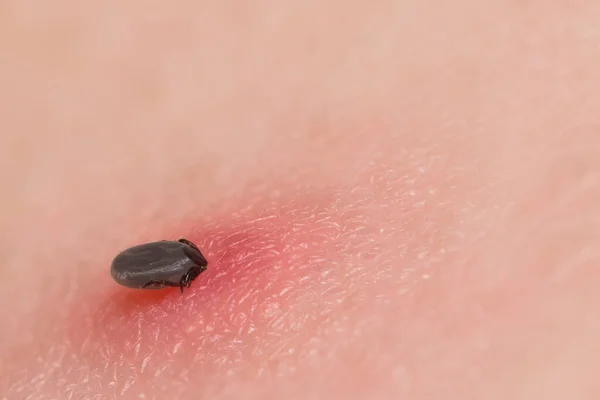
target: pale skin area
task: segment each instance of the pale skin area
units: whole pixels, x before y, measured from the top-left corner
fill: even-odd
[[[0,15],[0,156],[2,171],[0,259],[0,398],[247,399],[315,398],[448,399],[531,399],[598,398],[600,254],[600,7],[594,2],[548,6],[547,2],[455,2],[433,6],[394,2],[309,2],[227,2],[201,3],[104,2],[94,10],[80,2],[53,3],[47,8],[17,0],[2,3]],[[197,241],[209,260],[209,269],[180,297],[177,290],[142,293],[119,287],[109,278],[108,265],[118,251],[137,242],[181,236]]]

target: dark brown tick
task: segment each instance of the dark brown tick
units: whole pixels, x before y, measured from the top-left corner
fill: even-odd
[[[126,287],[141,289],[161,289],[167,287],[179,287],[182,294],[184,287],[190,288],[191,282],[207,269],[208,262],[196,245],[184,238],[177,241],[159,241],[138,245],[127,249],[118,254],[113,261],[111,267],[111,275],[116,282]]]

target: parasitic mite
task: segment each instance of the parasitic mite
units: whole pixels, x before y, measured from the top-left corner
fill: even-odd
[[[207,269],[208,262],[196,245],[183,238],[177,241],[169,241],[165,240],[138,245],[127,249],[118,254],[114,259],[111,266],[111,275],[116,282],[129,288],[146,289],[161,289],[167,287],[179,287],[182,294],[184,287],[190,288],[192,281]]]

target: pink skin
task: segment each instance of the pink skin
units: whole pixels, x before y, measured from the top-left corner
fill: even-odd
[[[434,5],[393,2],[197,3],[100,2],[93,6],[70,0],[45,8],[14,0],[0,7],[0,111],[0,170],[4,189],[0,204],[0,399],[258,399],[325,398],[442,399],[598,398],[599,275],[600,167],[600,75],[598,5],[589,1],[549,5],[545,2],[456,2]],[[140,292],[120,287],[110,279],[109,264],[119,250],[141,242],[183,236],[199,244],[210,266],[181,297],[178,288]]]

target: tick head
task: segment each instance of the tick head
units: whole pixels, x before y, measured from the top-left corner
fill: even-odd
[[[205,267],[209,264],[208,263],[206,259],[200,251],[196,248],[187,245],[183,247],[183,251],[185,255],[193,261],[200,267]]]

